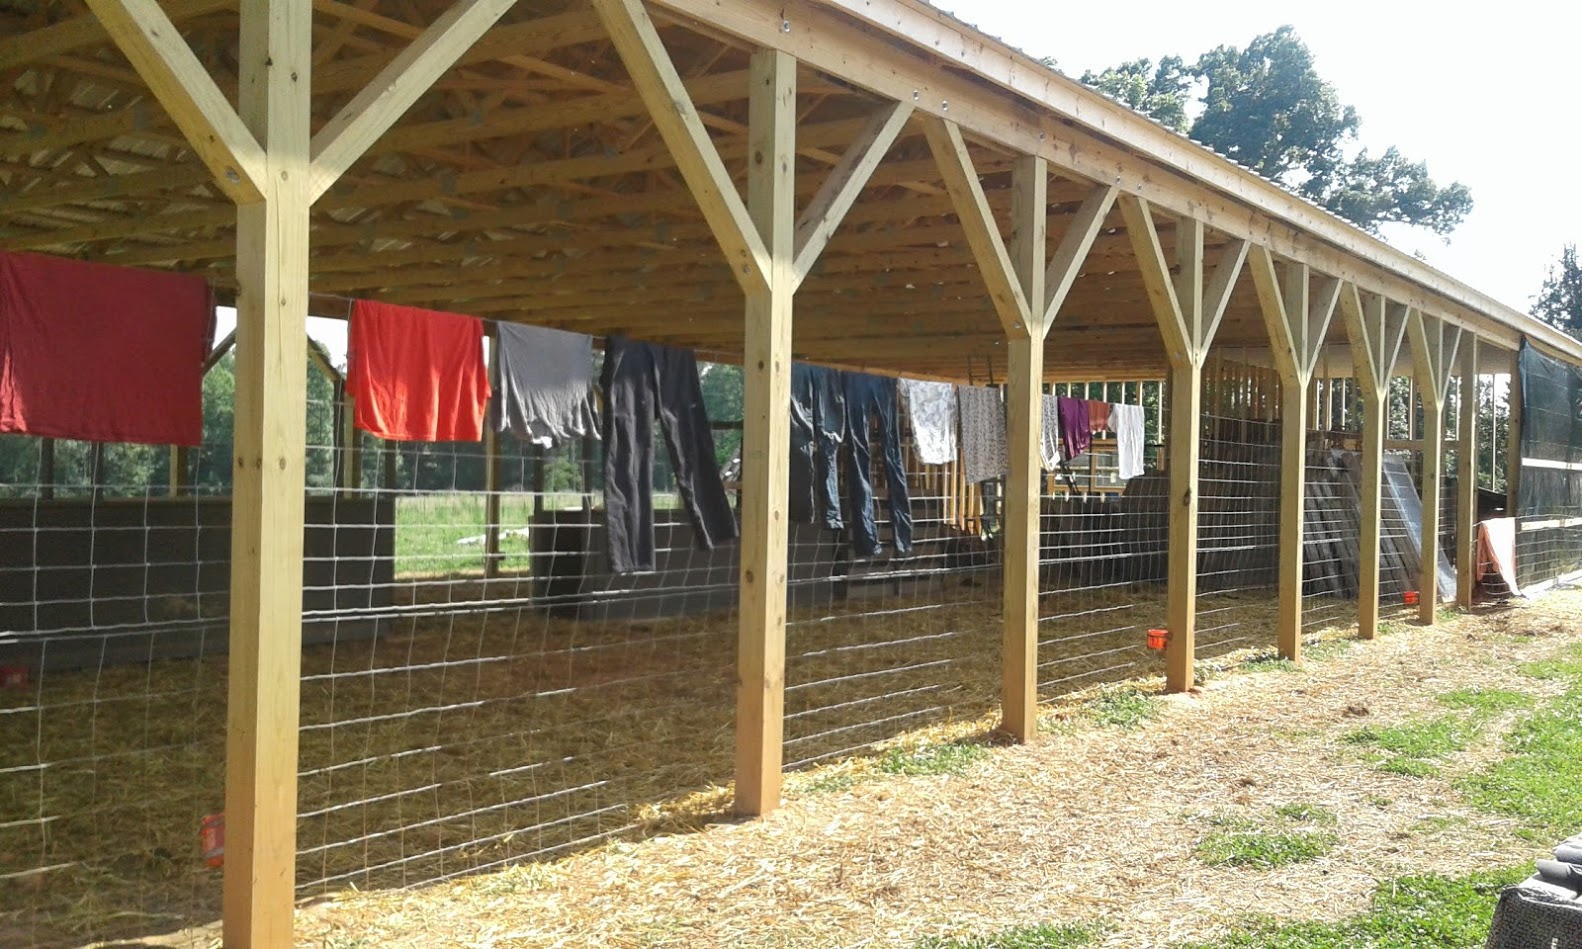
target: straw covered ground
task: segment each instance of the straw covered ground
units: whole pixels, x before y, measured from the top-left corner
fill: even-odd
[[[1582,595],[1566,591],[1521,608],[1450,617],[1435,630],[1392,621],[1376,643],[1330,640],[1301,669],[1264,661],[1214,672],[1194,695],[1153,697],[1155,685],[1102,687],[1048,709],[1045,736],[1031,746],[997,747],[987,737],[988,722],[959,722],[911,733],[885,752],[791,775],[785,809],[762,822],[715,822],[700,831],[658,835],[415,891],[342,894],[299,913],[299,946],[916,947],[931,937],[965,937],[1036,921],[1104,923],[1106,946],[1160,945],[1219,937],[1253,914],[1276,913],[1284,919],[1338,919],[1363,910],[1379,880],[1429,869],[1449,876],[1530,861],[1539,847],[1511,835],[1509,824],[1462,803],[1456,779],[1499,756],[1500,737],[1521,714],[1513,708],[1492,712],[1428,768],[1390,768],[1377,749],[1355,741],[1360,726],[1396,726],[1448,715],[1445,696],[1522,694],[1535,703],[1554,697],[1562,684],[1523,674],[1522,663],[1554,655],[1582,639],[1571,621]],[[1198,847],[1225,827],[1317,826],[1326,844],[1318,856],[1284,872],[1212,865]]]
[[[527,861],[544,868],[603,845],[708,827],[728,808],[733,736],[736,622],[729,614],[624,623],[578,623],[519,606],[463,612],[441,606],[423,616],[395,616],[381,638],[310,647],[304,652],[298,880],[303,897],[420,885]],[[0,692],[0,945],[58,945],[186,931],[211,921],[219,912],[219,875],[200,859],[199,822],[223,808],[226,658],[214,656],[44,674],[30,689]],[[946,727],[979,733],[999,691],[1000,591],[992,569],[795,612],[788,629],[787,763],[858,769],[877,746],[913,728]],[[1163,619],[1163,588],[1145,585],[1050,595],[1043,603],[1046,696],[1159,671],[1160,659],[1142,647],[1144,630]],[[1269,596],[1207,598],[1246,620],[1204,637],[1205,653],[1248,636],[1268,638]]]

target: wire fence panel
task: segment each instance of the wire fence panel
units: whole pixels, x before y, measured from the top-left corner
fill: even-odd
[[[181,929],[218,913],[220,876],[206,864],[199,840],[204,818],[222,809],[226,696],[224,669],[229,506],[201,493],[170,496],[170,452],[161,448],[0,436],[0,726],[0,945],[71,945]]]

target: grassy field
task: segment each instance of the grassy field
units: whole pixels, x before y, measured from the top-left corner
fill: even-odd
[[[484,572],[485,495],[476,491],[400,496],[396,501],[395,570],[397,577],[474,577]],[[531,523],[535,497],[528,494],[503,494],[500,504],[502,571],[524,573],[529,570],[530,537],[525,533]],[[576,510],[581,508],[585,497],[575,492],[545,495],[545,507],[550,510]],[[679,507],[679,497],[660,493],[654,500],[657,511]]]

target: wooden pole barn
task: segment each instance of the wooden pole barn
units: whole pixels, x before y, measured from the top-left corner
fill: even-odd
[[[224,927],[227,946],[281,946],[291,941],[301,619],[306,314],[312,293],[357,296],[741,355],[746,374],[735,808],[748,816],[773,811],[780,798],[786,620],[788,407],[792,360],[955,381],[988,376],[1007,382],[1011,466],[1005,492],[1003,723],[1020,740],[1035,736],[1040,477],[1037,444],[1043,383],[1056,379],[1169,377],[1169,688],[1191,688],[1203,364],[1213,346],[1270,353],[1284,390],[1280,651],[1300,653],[1304,395],[1319,365],[1355,365],[1367,411],[1362,633],[1376,632],[1383,395],[1407,345],[1432,418],[1440,415],[1457,363],[1515,350],[1524,334],[1581,363],[1582,346],[917,0],[414,0],[398,4],[311,0],[92,0],[0,6],[0,66],[11,100],[0,112],[0,245],[25,250],[202,274],[239,308]],[[1425,470],[1437,498],[1441,421],[1428,425]],[[1432,559],[1425,557],[1423,618],[1434,609]]]

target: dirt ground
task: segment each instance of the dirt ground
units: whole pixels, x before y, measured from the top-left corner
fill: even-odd
[[[1541,699],[1560,686],[1521,675],[1517,667],[1582,639],[1574,621],[1582,593],[1558,591],[1532,605],[1450,617],[1436,629],[1393,623],[1377,642],[1334,645],[1299,669],[1215,673],[1195,694],[1162,697],[1158,717],[1130,729],[1094,724],[1078,704],[1049,709],[1039,742],[993,749],[958,775],[874,775],[849,786],[815,772],[792,776],[784,808],[764,821],[715,823],[695,832],[613,845],[567,858],[412,892],[351,893],[304,908],[298,917],[298,945],[333,949],[360,947],[911,947],[927,936],[963,936],[1045,921],[1106,922],[1110,946],[1164,945],[1223,934],[1254,913],[1289,919],[1339,919],[1364,910],[1379,880],[1414,872],[1451,875],[1527,862],[1540,854],[1493,818],[1460,805],[1454,779],[1497,755],[1498,737],[1518,713],[1496,720],[1473,745],[1442,762],[1440,775],[1416,777],[1381,772],[1346,735],[1365,723],[1382,725],[1445,712],[1435,696],[1467,687],[1515,689]],[[1280,805],[1310,805],[1334,812],[1337,847],[1317,860],[1267,872],[1207,867],[1193,852],[1214,818],[1262,819]]]

